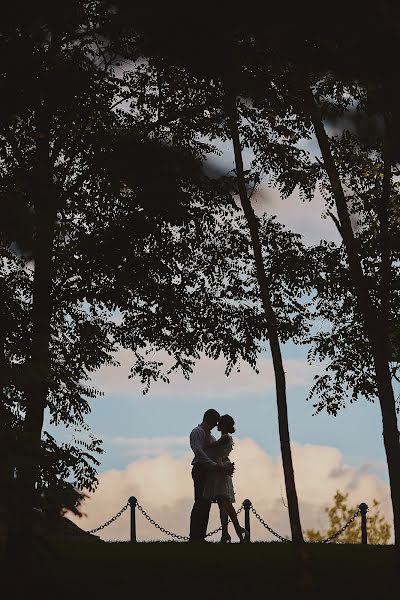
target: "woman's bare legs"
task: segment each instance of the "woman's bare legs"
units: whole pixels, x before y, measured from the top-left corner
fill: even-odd
[[[221,518],[222,532],[224,532],[224,526],[222,521],[222,517],[223,511],[227,515],[226,520],[226,533],[228,532],[227,525],[227,517],[229,516],[233,524],[240,541],[244,541],[244,538],[243,538],[245,531],[240,525],[237,516],[236,512],[231,502],[226,498],[219,498],[218,502]]]
[[[228,532],[228,515],[223,505],[222,505],[218,502],[220,514],[220,518],[222,531],[221,541],[225,542],[226,541],[230,541],[230,536]]]

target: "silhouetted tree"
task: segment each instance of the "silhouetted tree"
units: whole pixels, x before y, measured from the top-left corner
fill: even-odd
[[[346,175],[339,166],[341,159],[333,150],[335,142],[327,135],[318,101],[318,86],[313,94],[310,87],[305,97],[306,107],[309,113],[321,151],[323,163],[328,179],[329,193],[334,200],[337,213],[336,223],[343,242],[347,260],[350,286],[355,299],[363,330],[367,338],[374,371],[375,389],[380,402],[383,424],[383,435],[388,465],[393,507],[396,543],[399,544],[400,518],[400,449],[394,393],[392,384],[390,340],[390,311],[393,293],[393,259],[389,241],[390,229],[394,224],[391,215],[392,193],[392,170],[393,158],[390,151],[390,135],[389,122],[386,114],[385,136],[381,146],[381,159],[375,159],[375,180],[373,188],[368,187],[368,171],[361,179],[362,189],[356,189],[352,180],[349,194],[345,189]],[[367,264],[363,257],[363,249],[360,245],[357,232],[352,223],[352,217],[357,217],[357,210],[372,210],[371,218],[375,221],[377,232],[377,242],[376,251],[379,258],[379,266],[373,284],[367,274]],[[370,148],[371,153],[376,149]]]
[[[76,509],[77,502],[83,498],[78,490],[88,489],[93,491],[97,483],[95,467],[99,464],[94,455],[102,451],[98,440],[92,437],[84,419],[89,410],[88,399],[97,395],[96,391],[83,384],[91,367],[104,362],[111,346],[108,337],[112,329],[94,316],[75,306],[71,298],[59,303],[52,315],[52,334],[51,345],[52,367],[47,404],[53,424],[63,423],[75,431],[75,441],[57,446],[53,438],[44,432],[36,457],[38,471],[33,499],[33,506],[42,510],[55,504],[50,499],[59,496],[58,505]],[[6,525],[15,543],[21,518],[21,510],[27,509],[21,496],[21,486],[18,477],[21,470],[32,464],[32,459],[22,442],[24,434],[24,421],[32,375],[29,369],[29,354],[30,350],[32,269],[3,244],[1,255],[0,274],[2,305],[6,312],[0,322],[3,326],[2,337],[2,393],[0,430],[1,434],[1,503],[5,508]],[[89,343],[82,334],[81,329],[97,327],[97,333]]]
[[[2,40],[13,54],[12,59],[2,63],[4,85],[18,102],[9,104],[0,125],[2,145],[1,194],[5,214],[12,217],[2,221],[2,236],[5,242],[14,242],[33,259],[29,266],[20,266],[19,274],[26,276],[23,285],[25,323],[17,319],[11,334],[3,323],[0,329],[8,334],[2,345],[14,342],[16,330],[19,345],[10,356],[9,364],[3,359],[3,400],[6,407],[14,402],[22,416],[17,438],[17,466],[8,549],[9,562],[25,570],[30,550],[32,509],[43,455],[41,437],[45,407],[49,407],[56,422],[81,423],[88,410],[87,398],[97,393],[82,383],[97,366],[110,360],[113,342],[110,336],[112,324],[107,325],[104,319],[105,309],[85,310],[82,292],[65,282],[60,264],[68,247],[68,232],[64,221],[78,221],[89,195],[99,189],[99,179],[95,178],[90,193],[85,182],[89,177],[87,167],[93,153],[103,151],[103,134],[115,125],[115,115],[111,109],[118,81],[109,67],[111,58],[101,32],[102,24],[111,15],[100,3],[62,3],[57,6],[44,1],[34,13],[10,9],[1,30]],[[12,68],[14,61],[28,54],[30,58],[27,77]],[[19,214],[27,215],[20,228]],[[14,202],[20,209],[13,211]]]

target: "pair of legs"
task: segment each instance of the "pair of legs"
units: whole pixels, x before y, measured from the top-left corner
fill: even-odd
[[[238,535],[240,542],[244,542],[245,538],[246,530],[241,527],[238,520],[237,515],[232,503],[228,498],[224,497],[218,497],[217,500],[219,508],[221,521],[222,533],[221,541],[230,541],[230,536],[228,532],[228,517],[231,519],[237,535]]]
[[[190,532],[189,537],[191,542],[198,541],[204,541],[206,534],[208,524],[211,501],[204,498],[203,493],[207,468],[200,464],[194,464],[192,471],[192,476],[194,484],[194,504],[191,512],[190,523]]]
[[[203,497],[203,491],[208,468],[200,464],[194,464],[192,471],[192,476],[194,484],[194,504],[191,512],[190,523],[190,531],[189,538],[191,542],[204,541],[206,535],[211,505],[211,501]],[[225,497],[218,497],[217,500],[220,512],[222,531],[222,541],[229,541],[230,537],[228,531],[228,517],[230,517],[240,541],[245,541],[244,536],[247,532],[240,525],[234,508],[231,501]]]

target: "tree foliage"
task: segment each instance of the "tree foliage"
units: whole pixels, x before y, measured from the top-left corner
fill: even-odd
[[[398,380],[399,374],[398,350],[399,312],[399,249],[396,242],[399,226],[397,204],[399,189],[397,177],[391,182],[387,233],[390,246],[390,281],[382,281],[380,217],[383,190],[384,168],[382,153],[383,138],[380,130],[375,128],[375,135],[363,136],[355,132],[351,122],[342,121],[337,135],[331,138],[332,149],[346,192],[348,209],[352,218],[355,240],[366,279],[373,306],[380,315],[382,328],[389,327],[391,343],[384,351],[388,353],[393,381]],[[373,401],[378,395],[372,354],[363,319],[354,301],[354,290],[348,276],[348,260],[344,247],[325,242],[318,248],[320,271],[315,281],[316,290],[315,315],[321,324],[319,331],[315,328],[309,339],[312,346],[308,356],[310,361],[324,364],[324,372],[315,378],[315,382],[310,391],[309,398],[316,398],[314,406],[318,412],[325,409],[331,414],[336,414],[348,401],[353,402],[360,398]],[[326,174],[320,173],[320,187],[327,203],[327,217],[332,209],[332,196]],[[369,121],[365,110],[365,97],[362,88],[352,100],[363,119]]]
[[[328,529],[324,532],[310,528],[306,532],[307,539],[311,542],[317,542],[323,539],[331,536],[343,527],[347,523],[357,510],[356,506],[349,506],[347,502],[349,494],[344,494],[339,491],[337,491],[334,497],[334,503],[329,507],[325,508],[329,523]],[[367,513],[367,538],[369,544],[387,544],[391,535],[390,525],[380,511],[380,502],[374,499],[372,505]],[[360,543],[361,537],[361,520],[359,516],[350,525],[335,541],[342,543],[356,544]]]
[[[113,354],[119,345],[133,349],[138,357],[133,369],[147,387],[152,379],[168,377],[159,363],[145,358],[155,350],[163,350],[174,359],[168,373],[181,369],[187,378],[202,353],[215,359],[224,355],[228,372],[243,359],[256,368],[256,359],[268,334],[259,301],[254,270],[248,261],[249,241],[234,201],[235,177],[210,178],[202,167],[206,156],[213,148],[212,139],[227,137],[221,84],[196,78],[181,68],[173,68],[157,61],[136,61],[133,68],[124,69],[101,31],[108,12],[100,12],[101,4],[84,3],[70,7],[65,27],[51,7],[45,6],[42,19],[22,22],[7,31],[7,40],[22,55],[28,46],[33,55],[32,78],[24,81],[13,77],[9,65],[3,65],[10,93],[20,100],[0,123],[2,146],[0,187],[6,219],[2,222],[3,256],[3,279],[5,284],[16,276],[4,306],[14,302],[15,317],[3,340],[5,361],[3,387],[14,433],[8,460],[14,468],[31,458],[18,448],[33,382],[41,376],[41,364],[32,365],[32,295],[37,264],[28,261],[40,241],[37,223],[39,216],[37,194],[43,183],[50,191],[55,214],[51,253],[50,314],[50,375],[44,374],[48,386],[45,401],[52,423],[84,429],[91,402],[98,393],[89,385],[90,374],[104,364],[114,364]],[[296,236],[287,236],[278,224],[266,218],[261,226],[267,269],[273,275],[280,328],[284,339],[297,335],[299,340],[307,329],[308,309],[301,299],[303,286],[298,270],[305,274],[307,254]],[[47,434],[42,441],[39,462],[40,489],[61,490],[67,480],[90,489],[95,485],[95,460],[88,454],[99,451],[97,441],[81,452],[76,445],[59,445]],[[276,148],[268,160],[288,166],[290,147]],[[48,152],[45,181],[38,151],[45,135]],[[282,274],[277,264],[284,254],[288,269]],[[19,258],[10,250],[10,244],[16,244],[23,257]],[[117,324],[111,314],[118,309],[122,322]],[[300,152],[293,150],[294,162]]]

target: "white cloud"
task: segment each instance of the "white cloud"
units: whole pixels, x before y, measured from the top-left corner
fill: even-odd
[[[165,452],[157,456],[137,459],[122,470],[113,469],[99,475],[99,489],[86,503],[87,520],[72,519],[85,529],[90,529],[107,520],[121,508],[130,496],[134,495],[149,514],[164,527],[179,534],[187,535],[193,494],[189,452],[176,458]],[[349,503],[356,505],[363,501],[371,505],[374,498],[380,500],[383,513],[391,523],[390,500],[388,486],[375,475],[369,473],[367,464],[357,468],[345,464],[338,448],[323,446],[293,444],[293,456],[303,529],[312,528],[326,528],[326,518],[324,507],[330,505],[336,490],[349,493]],[[250,498],[255,508],[270,526],[283,535],[289,535],[289,530],[281,462],[275,460],[251,439],[237,439],[232,456],[236,466],[234,481],[238,508],[245,498]],[[100,532],[102,539],[129,539],[129,508],[116,522]],[[142,514],[137,514],[137,534],[139,540],[168,539],[143,518]],[[253,539],[272,539],[252,514],[251,523]],[[218,509],[212,506],[209,530],[218,526]],[[147,438],[138,438],[143,448],[150,442]]]
[[[177,373],[171,375],[170,384],[157,382],[152,385],[149,392],[152,397],[158,396],[193,397],[234,397],[246,393],[261,393],[275,388],[275,382],[272,361],[268,359],[259,359],[258,364],[259,372],[258,376],[245,362],[238,373],[235,369],[227,378],[225,374],[225,361],[221,359],[214,360],[203,356],[195,365],[193,374],[188,382],[182,375]],[[135,359],[133,352],[122,349],[114,356],[120,363],[121,367],[105,366],[92,376],[93,384],[105,393],[123,396],[133,395],[141,390],[141,383],[136,379],[127,379]],[[290,359],[284,361],[287,382],[287,386],[310,386],[315,372],[315,367],[311,367],[305,360]],[[170,358],[164,357],[167,366]],[[163,360],[161,352],[157,357]]]

